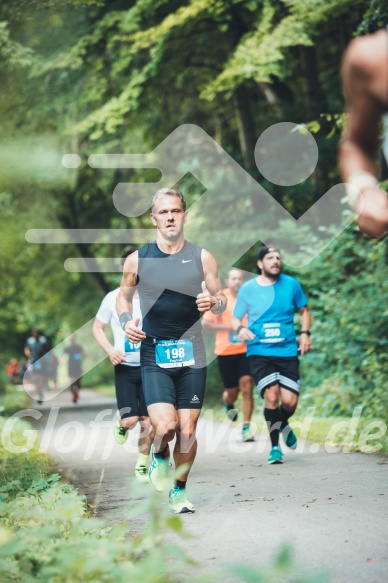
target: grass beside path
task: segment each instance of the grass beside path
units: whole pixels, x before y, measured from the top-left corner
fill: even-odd
[[[364,418],[360,409],[355,408],[352,416],[334,416],[326,417],[317,415],[313,409],[304,409],[300,408],[290,420],[290,424],[295,430],[296,435],[304,440],[325,446],[327,451],[332,452],[341,450],[346,451],[361,451],[365,453],[388,453],[388,443],[387,426],[383,421]],[[263,415],[261,401],[255,400],[254,412],[251,421],[254,428],[256,425],[256,435],[269,436]],[[210,416],[210,410],[214,420],[221,422],[226,418],[225,408],[218,402],[214,402],[205,406],[203,414]],[[241,410],[241,399],[240,394],[235,406],[239,411],[238,423],[242,423]]]
[[[344,451],[361,451],[365,453],[388,453],[388,433],[386,424],[382,421],[365,418],[359,408],[355,408],[352,416],[332,416],[328,417],[317,415],[313,409],[299,407],[296,414],[290,419],[290,425],[295,428],[295,433],[299,436],[301,432],[304,440],[326,446],[327,451],[336,451],[340,449]],[[256,433],[260,435],[268,435],[262,411],[262,401],[255,398],[254,413],[251,421],[256,427]],[[210,415],[208,411],[212,411],[213,419],[221,423],[225,418],[225,410],[219,401],[209,398],[205,404],[203,414]],[[103,385],[95,388],[95,390],[107,396],[115,396],[115,390],[113,385]],[[239,395],[236,406],[241,412],[241,396]],[[242,421],[240,412],[238,422]]]

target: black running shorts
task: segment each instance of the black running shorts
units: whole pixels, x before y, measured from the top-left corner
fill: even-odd
[[[197,337],[193,343],[194,349],[195,365],[172,368],[161,368],[155,361],[155,346],[152,339],[148,338],[142,341],[141,348],[141,370],[145,399],[147,406],[157,403],[168,403],[173,405],[177,409],[202,409],[206,382],[206,362],[203,342],[202,337]]]
[[[115,382],[117,405],[122,419],[138,416],[148,416],[148,414],[143,392],[140,366],[132,366],[120,364],[115,366]]]
[[[299,366],[298,357],[271,357],[254,355],[249,357],[252,373],[259,393],[263,398],[265,389],[276,384],[298,395],[300,387]]]
[[[234,355],[218,356],[217,360],[219,369],[223,383],[224,388],[229,389],[238,387],[240,378],[244,376],[251,376],[250,362],[245,353]]]

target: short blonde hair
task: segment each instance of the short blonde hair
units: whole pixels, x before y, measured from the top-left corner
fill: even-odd
[[[183,210],[184,211],[186,211],[186,202],[181,192],[170,188],[162,188],[158,190],[157,190],[153,196],[151,203],[151,212],[154,213],[155,211],[155,206],[156,202],[160,197],[165,196],[176,196],[180,198]]]

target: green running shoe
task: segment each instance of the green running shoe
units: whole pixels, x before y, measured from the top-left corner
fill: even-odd
[[[113,429],[114,436],[117,443],[121,445],[125,443],[127,441],[128,437],[128,433],[127,429],[121,426],[119,418],[117,417],[115,425]]]
[[[151,483],[155,490],[159,492],[163,492],[166,488],[169,476],[170,464],[169,457],[162,459],[156,457],[154,447],[152,444],[151,449],[151,464],[148,471],[149,482]]]
[[[280,429],[281,432],[283,436],[285,443],[288,448],[293,449],[293,450],[297,448],[297,438],[290,426],[287,424],[285,427]]]
[[[268,464],[279,464],[283,463],[283,455],[281,451],[279,446],[274,446],[272,448],[268,458]]]
[[[251,431],[250,427],[243,427],[242,432],[242,441],[245,442],[253,442],[255,441],[253,433]]]
[[[169,505],[172,512],[176,514],[187,513],[194,513],[195,509],[194,505],[187,500],[186,491],[178,488],[173,488],[169,494]]]
[[[138,481],[142,483],[149,483],[148,471],[146,467],[147,466],[141,465],[135,467],[135,476]]]

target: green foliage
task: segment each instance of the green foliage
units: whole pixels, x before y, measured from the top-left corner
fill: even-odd
[[[36,453],[36,449],[30,450],[25,454],[10,455],[4,444],[4,426],[7,420],[0,416],[0,432],[2,436],[2,445],[0,451],[0,513],[1,517],[0,540],[0,566],[3,583],[16,581],[27,583],[31,581],[67,583],[78,581],[105,582],[114,583],[140,579],[149,583],[169,583],[178,580],[176,574],[183,566],[192,563],[178,546],[166,542],[166,532],[170,531],[186,537],[180,518],[161,511],[159,494],[155,493],[133,508],[130,517],[140,513],[151,514],[149,524],[144,533],[129,540],[125,537],[128,525],[124,524],[111,528],[102,520],[88,518],[86,500],[71,486],[61,482],[58,474],[48,475],[48,467],[43,457]],[[27,423],[19,419],[13,427],[12,440],[15,444],[23,443],[25,430],[32,430]],[[134,483],[134,495],[143,496],[144,489]]]
[[[311,134],[317,134],[323,129],[325,130],[325,134],[328,140],[331,138],[338,132],[342,133],[345,121],[345,113],[339,114],[321,114],[319,120],[314,120],[309,122],[305,124],[300,124],[301,130],[302,134],[304,129],[308,130]]]
[[[0,393],[0,413],[3,415],[11,415],[22,409],[26,407],[28,403],[29,397],[26,392],[22,391],[18,391],[15,386],[9,383],[8,378],[4,383],[4,393]],[[3,382],[1,378],[0,383]]]
[[[2,67],[6,67],[10,69],[31,67],[33,60],[33,50],[24,47],[18,43],[13,42],[10,38],[10,34],[9,27],[7,22],[0,22],[0,57],[2,61]]]
[[[182,537],[189,537],[179,516],[171,515],[166,505],[161,505],[161,495],[150,489],[145,497],[144,486],[134,481],[129,485],[137,503],[131,506],[127,517],[130,525],[131,519],[139,515],[146,516],[143,532],[134,536],[128,530],[128,522],[110,528],[105,521],[89,517],[85,498],[79,495],[75,488],[62,482],[58,474],[52,474],[34,449],[11,458],[4,444],[0,449],[0,463],[3,471],[12,461],[12,473],[0,477],[0,566],[2,583],[71,583],[75,582],[116,583],[141,580],[145,583],[177,583],[182,580],[182,573],[189,574],[188,568],[196,568],[197,563],[185,554],[178,544],[170,543],[169,533]],[[270,583],[284,576],[290,581],[304,581],[312,583],[325,580],[317,576],[302,578],[292,559],[290,548],[280,550],[273,566],[266,569],[236,565],[228,566],[227,573],[233,573],[240,581],[260,581]],[[25,421],[18,419],[14,425],[12,438],[15,443],[22,443],[24,432],[32,429]],[[0,432],[3,444],[5,418],[0,417]],[[196,582],[209,581],[208,575],[196,575]],[[224,570],[218,576],[223,578]]]
[[[19,495],[15,500],[1,505],[5,533],[0,550],[0,559],[4,581],[76,581],[124,581],[124,577],[129,575],[129,561],[124,559],[126,550],[122,538],[123,529],[106,529],[106,524],[100,521],[85,519],[85,502],[70,485],[60,484],[53,479],[49,479],[44,489],[40,481],[39,496],[34,492],[27,492]]]
[[[385,27],[387,23],[388,19],[388,8],[387,3],[383,0],[371,0],[367,9],[365,13],[362,21],[357,29],[355,33],[356,36],[362,36],[360,35],[370,34],[376,31]]]
[[[46,456],[38,452],[37,445],[27,451],[23,452],[23,448],[26,442],[26,437],[33,431],[28,423],[22,419],[18,419],[12,428],[6,426],[8,419],[0,414],[0,500],[13,498],[19,494],[24,492],[31,488],[34,482],[38,482],[47,474],[51,467],[51,463]],[[10,443],[18,448],[18,453],[14,453],[9,446]]]
[[[270,2],[263,2],[261,17],[257,28],[247,33],[242,39],[222,73],[202,91],[202,96],[206,99],[212,100],[218,92],[232,90],[237,84],[249,79],[270,83],[273,78],[285,79],[288,66],[285,51],[290,47],[300,45],[311,46],[313,42],[311,36],[313,31],[311,15],[303,9],[303,14],[308,18],[301,18],[299,7],[295,5],[287,15],[280,20],[278,16],[279,12],[279,7]]]
[[[341,53],[353,34],[364,34],[386,19],[387,9],[383,0],[275,0],[187,0],[134,0],[129,3],[94,0],[5,0],[0,7],[0,77],[3,90],[0,99],[3,168],[0,178],[0,269],[3,275],[0,293],[2,359],[21,354],[29,328],[36,325],[58,340],[94,316],[104,292],[118,284],[116,274],[91,275],[67,272],[62,265],[68,256],[120,256],[122,245],[30,244],[25,241],[25,231],[35,228],[143,228],[149,225],[145,217],[128,220],[115,210],[111,197],[117,182],[145,182],[149,177],[141,170],[92,170],[86,162],[90,153],[148,153],[178,125],[190,122],[201,126],[260,179],[244,153],[244,142],[252,152],[255,139],[272,123],[291,119],[330,139],[320,142],[320,177],[315,183],[281,190],[261,182],[293,215],[298,216],[338,179],[335,158],[343,106],[338,69]],[[79,581],[169,583],[181,580],[182,569],[191,563],[178,546],[166,543],[165,532],[186,536],[180,518],[163,514],[157,495],[133,507],[133,513],[148,513],[149,522],[144,534],[132,537],[126,526],[110,529],[104,522],[88,518],[84,499],[72,488],[49,475],[50,462],[35,449],[14,454],[0,442],[0,495],[3,526],[0,531],[0,566],[2,581],[71,583]],[[352,226],[308,267],[295,273],[311,299],[314,351],[302,359],[303,387],[300,407],[316,406],[319,414],[350,416],[355,405],[363,407],[363,420],[387,419],[387,313],[383,301],[387,294],[386,241],[368,241]],[[239,565],[232,571],[242,581],[292,580],[293,564],[287,548],[279,553],[274,569],[267,571]],[[221,386],[215,361],[208,369],[208,400],[220,400]],[[210,206],[206,216],[193,212],[196,229],[211,233],[218,208]],[[12,429],[12,442],[23,449],[32,427],[20,419]],[[75,170],[63,170],[60,157],[67,152],[80,154],[82,164]],[[8,414],[24,406],[20,394],[6,395],[3,405]],[[84,380],[89,384],[112,376],[108,361]],[[190,177],[184,186],[194,201],[205,188]],[[313,247],[315,234],[308,229],[295,234],[295,246],[306,240]],[[241,266],[252,271],[255,249],[240,259]],[[225,242],[225,248],[246,236],[238,231]],[[253,200],[246,199],[252,216],[259,212]],[[245,128],[241,122],[242,113],[248,117]],[[6,419],[0,418],[2,438]]]
[[[388,371],[387,347],[388,343],[388,313],[383,301],[387,294],[387,282],[386,241],[369,240],[361,235],[357,228],[351,226],[339,237],[307,268],[296,274],[303,283],[310,297],[313,316],[313,333],[314,351],[304,359],[305,363],[303,370],[304,386],[309,388],[310,395],[318,405],[320,414],[325,415],[350,413],[355,406],[362,406],[365,418],[387,420],[385,381]]]
[[[316,133],[320,152],[319,168],[312,180],[296,187],[278,188],[261,179],[261,184],[297,218],[337,180],[336,151],[343,118],[338,66],[343,49],[359,26],[385,16],[383,1],[265,0],[191,0],[184,3],[173,0],[135,0],[128,2],[3,1],[0,10],[0,77],[5,90],[0,97],[0,119],[4,128],[0,150],[5,163],[0,178],[0,270],[6,276],[0,289],[2,364],[11,356],[21,356],[28,330],[35,325],[57,341],[93,317],[104,293],[118,284],[118,275],[69,273],[63,268],[66,257],[110,257],[121,254],[122,245],[94,244],[27,244],[25,231],[50,227],[62,229],[139,228],[150,226],[146,216],[127,219],[116,212],[111,195],[118,182],[145,182],[149,177],[140,169],[92,170],[86,162],[90,153],[149,152],[177,126],[188,121],[202,126],[240,163],[245,163],[259,181],[261,177],[244,155],[243,140],[253,152],[255,139],[272,123],[292,119]],[[375,298],[387,292],[381,274],[385,269],[384,242],[368,242],[352,227],[309,267],[296,273],[310,295],[314,316],[314,352],[306,358],[305,385],[315,390],[330,378],[336,384],[320,404],[323,413],[341,413],[359,403],[371,418],[387,408],[382,382],[386,373],[386,316]],[[212,200],[204,212],[192,209],[190,224],[206,246],[208,233],[213,237],[218,201]],[[224,224],[220,237],[225,236],[225,247],[243,245],[247,233]],[[305,242],[313,248],[318,235],[307,228],[295,231],[295,249]],[[81,166],[71,171],[61,167],[61,155],[66,152],[79,153]],[[191,177],[182,185],[192,201],[207,188]],[[85,382],[110,381],[109,362],[92,372]],[[219,378],[209,369],[208,395],[219,395]],[[250,271],[255,264],[254,249],[239,260],[240,266]],[[251,217],[260,212],[256,200],[247,194],[246,207]],[[223,202],[230,210],[231,222],[235,220],[235,200],[225,194]],[[212,173],[219,184],[225,179],[224,168]],[[220,257],[220,271],[227,269],[226,258]],[[291,229],[286,220],[277,232]],[[241,125],[242,113],[247,115],[246,126]],[[365,386],[372,390],[373,399],[369,399]]]

